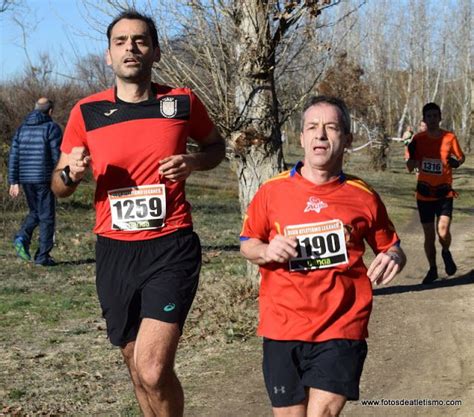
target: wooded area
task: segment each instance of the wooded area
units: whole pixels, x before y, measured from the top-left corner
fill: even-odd
[[[262,182],[285,168],[282,140],[297,144],[299,140],[299,112],[304,101],[310,95],[323,93],[339,96],[347,102],[352,112],[357,145],[372,140],[379,146],[372,150],[372,167],[384,169],[385,149],[380,150],[380,143],[387,147],[389,137],[399,137],[408,125],[416,127],[421,119],[421,109],[424,103],[435,100],[443,110],[443,127],[455,131],[464,149],[470,153],[472,132],[472,88],[473,82],[471,41],[472,4],[470,0],[440,1],[411,0],[395,2],[387,0],[307,0],[303,1],[247,0],[139,1],[106,0],[99,4],[91,0],[79,0],[79,4],[92,30],[105,33],[106,24],[125,7],[134,7],[153,16],[157,21],[163,58],[153,73],[158,82],[189,86],[197,92],[227,140],[229,157],[239,180],[239,194],[242,212]],[[22,29],[24,50],[29,63],[21,74],[0,84],[0,132],[3,157],[7,152],[12,134],[37,97],[47,94],[57,103],[55,117],[64,127],[71,107],[76,100],[89,93],[112,85],[113,78],[102,57],[92,54],[77,59],[74,73],[63,74],[46,50],[39,57],[32,57],[28,49],[28,38],[35,35],[28,32],[22,16],[27,10],[22,0],[2,0],[0,11],[14,19]],[[76,42],[87,42],[87,37],[81,37]]]

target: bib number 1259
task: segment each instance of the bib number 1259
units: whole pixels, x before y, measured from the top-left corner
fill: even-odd
[[[112,221],[112,230],[120,230],[134,231],[161,228],[163,226],[166,213],[166,201],[165,188],[163,184],[151,185],[122,188],[108,191]]]

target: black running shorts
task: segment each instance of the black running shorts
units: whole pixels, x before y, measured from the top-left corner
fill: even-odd
[[[435,217],[438,218],[442,215],[447,216],[451,218],[453,210],[453,198],[438,199],[440,200],[429,201],[417,200],[417,205],[419,213],[420,221],[422,223],[434,223]]]
[[[264,338],[263,345],[263,371],[266,387],[273,407],[286,407],[296,405],[306,401],[306,388],[314,388],[345,396],[349,400],[357,400],[359,396],[359,384],[367,351],[367,345],[365,340],[336,339],[323,342],[278,341]]]
[[[181,331],[197,290],[201,263],[201,248],[198,236],[190,229],[184,229],[156,239],[141,241],[121,241],[98,236],[96,244],[96,286],[103,315],[106,320],[108,337],[113,345],[122,346],[136,339],[140,323],[142,318],[150,318],[170,323],[179,323]]]

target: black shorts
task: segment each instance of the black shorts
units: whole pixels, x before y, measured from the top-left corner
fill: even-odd
[[[432,201],[427,201],[417,200],[417,205],[420,219],[421,223],[434,223],[435,215],[438,219],[441,215],[447,216],[451,218],[453,209],[453,198],[445,198],[441,199]]]
[[[314,388],[345,396],[349,400],[357,400],[359,396],[359,384],[367,351],[367,345],[365,340],[336,339],[323,342],[277,341],[264,338],[263,345],[263,371],[266,387],[273,407],[286,407],[296,405],[306,401],[306,387]]]
[[[197,290],[201,263],[201,248],[198,236],[190,229],[184,229],[156,239],[141,241],[121,241],[98,236],[96,244],[96,286],[103,315],[106,320],[108,337],[113,345],[122,346],[136,339],[140,323],[142,318],[151,318],[170,323],[179,323],[181,331]]]

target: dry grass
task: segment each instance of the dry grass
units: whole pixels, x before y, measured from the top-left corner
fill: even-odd
[[[0,248],[0,346],[2,353],[0,360],[0,416],[66,415],[71,416],[134,416],[139,414],[130,386],[127,373],[117,350],[109,346],[95,293],[94,237],[91,231],[94,218],[91,203],[94,184],[82,184],[79,192],[59,205],[56,249],[53,254],[60,263],[58,267],[46,269],[22,262],[14,256],[11,239],[25,211],[24,205],[3,204],[1,209],[2,225]],[[238,236],[240,229],[240,216],[236,182],[226,163],[211,172],[194,174],[188,185],[188,197],[193,205],[195,224],[204,248],[204,262],[200,288],[186,326],[176,365],[184,381],[191,408],[199,409],[199,405],[191,398],[201,398],[207,381],[225,378],[223,374],[213,373],[207,378],[206,370],[218,365],[219,369],[239,366],[239,352],[248,352],[247,360],[257,361],[259,355],[254,332],[257,314],[256,292],[245,278],[245,263],[238,254]],[[414,178],[405,172],[401,162],[396,161],[386,173],[366,172],[363,155],[352,155],[346,171],[363,177],[377,189],[386,203],[395,223],[405,223],[414,213],[415,204],[412,194]],[[457,186],[462,196],[456,203],[456,216],[472,215],[474,201],[472,174],[474,170],[472,162],[457,173]],[[293,162],[299,155],[291,153],[289,160]],[[6,189],[0,191],[4,202]],[[195,383],[198,375],[200,384]]]

